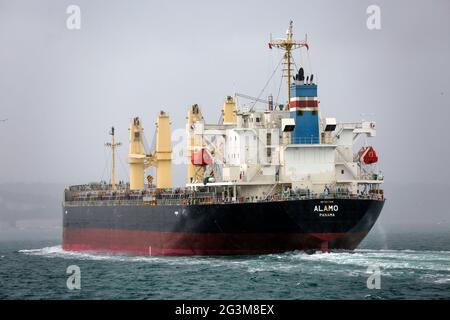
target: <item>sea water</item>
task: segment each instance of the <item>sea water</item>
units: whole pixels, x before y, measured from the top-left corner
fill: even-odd
[[[450,299],[450,232],[436,232],[408,232],[387,234],[380,232],[372,232],[356,251],[350,252],[316,253],[292,252],[256,256],[200,257],[139,257],[104,255],[66,252],[60,248],[60,239],[41,241],[33,240],[21,241],[1,240],[0,245],[0,299]],[[70,286],[71,268],[67,274],[69,266],[79,267],[79,289]]]

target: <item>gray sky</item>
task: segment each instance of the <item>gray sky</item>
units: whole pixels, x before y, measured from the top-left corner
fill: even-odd
[[[269,35],[284,36],[289,20],[294,20],[294,34],[300,39],[308,32],[312,69],[318,80],[322,115],[335,116],[341,121],[356,121],[364,114],[373,114],[378,126],[378,136],[372,142],[379,153],[381,167],[388,183],[411,183],[448,185],[450,177],[447,160],[450,155],[448,136],[450,89],[450,1],[436,1],[264,1],[42,1],[0,1],[0,118],[10,119],[0,123],[0,183],[21,182],[52,182],[68,184],[84,183],[110,177],[104,170],[108,153],[103,144],[110,138],[107,133],[111,125],[116,126],[118,138],[124,144],[119,151],[122,162],[118,167],[119,179],[126,179],[128,143],[127,129],[130,117],[141,116],[148,138],[151,142],[156,114],[163,109],[169,112],[174,128],[184,128],[187,106],[198,102],[209,121],[216,123],[224,97],[236,91],[257,97],[281,55],[267,47]],[[366,9],[371,3],[381,6],[381,30],[371,31],[366,28]],[[67,30],[66,25],[66,9],[71,3],[81,7],[81,30]],[[174,168],[176,184],[183,184],[185,177],[184,165]],[[270,92],[276,95],[276,85],[269,85]]]

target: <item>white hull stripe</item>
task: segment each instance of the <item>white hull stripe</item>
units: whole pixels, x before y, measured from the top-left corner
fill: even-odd
[[[318,108],[304,107],[306,108],[290,108],[290,112],[296,112],[297,110],[300,111],[318,111]]]
[[[301,101],[318,101],[318,97],[291,97],[290,100],[290,102]]]

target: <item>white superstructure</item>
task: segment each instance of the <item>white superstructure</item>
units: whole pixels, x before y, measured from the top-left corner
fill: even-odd
[[[366,164],[363,158],[358,156],[358,150],[354,149],[359,137],[374,137],[376,133],[376,124],[372,121],[362,121],[358,123],[339,123],[333,118],[320,118],[320,143],[292,143],[292,134],[295,124],[289,111],[273,110],[256,111],[244,106],[238,106],[231,110],[235,115],[234,122],[226,124],[207,124],[203,117],[190,125],[187,129],[188,141],[198,141],[196,146],[188,144],[188,154],[192,159],[192,154],[206,155],[212,159],[211,164],[201,163],[191,165],[203,169],[204,175],[196,179],[190,179],[187,186],[192,188],[205,187],[236,187],[237,196],[265,198],[277,193],[289,190],[316,193],[346,192],[356,194],[378,189],[384,178],[377,172],[376,164]],[[225,103],[235,102],[236,98],[228,97]]]
[[[187,187],[196,189],[202,187],[214,187],[216,192],[221,190],[233,199],[237,197],[264,199],[281,193],[312,194],[320,194],[341,193],[350,195],[383,194],[380,188],[383,178],[376,168],[377,157],[374,149],[367,145],[367,138],[376,136],[376,125],[374,121],[363,121],[356,123],[338,123],[335,118],[321,116],[319,108],[318,87],[313,74],[306,74],[302,66],[294,74],[292,50],[310,47],[306,41],[297,41],[293,39],[293,25],[291,20],[285,39],[270,40],[269,47],[283,50],[283,72],[282,77],[287,77],[288,99],[286,105],[274,105],[273,97],[269,96],[268,101],[239,94],[227,97],[223,105],[221,121],[217,125],[206,123],[198,105],[192,106],[188,112],[187,136],[188,146],[187,154],[189,158]],[[249,98],[255,102],[249,106],[237,104],[237,97]],[[257,102],[263,102],[267,105],[263,110],[254,108]],[[358,147],[360,137],[364,137],[363,143]]]

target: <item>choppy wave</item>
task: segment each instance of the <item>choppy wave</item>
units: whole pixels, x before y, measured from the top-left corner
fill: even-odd
[[[125,298],[134,285],[138,286],[147,282],[136,282],[136,279],[145,279],[159,288],[156,292],[150,290],[152,297],[169,298],[175,293],[186,298],[257,298],[347,298],[351,297],[368,299],[385,298],[425,297],[438,294],[442,298],[449,297],[450,281],[450,251],[390,250],[360,249],[350,252],[313,253],[293,252],[254,256],[207,256],[161,257],[130,256],[86,253],[65,251],[59,245],[35,249],[19,250],[18,256],[26,258],[39,259],[39,265],[62,265],[64,269],[69,264],[78,264],[90,272],[108,272],[114,270],[109,276],[126,286],[130,283],[130,290],[121,295],[122,289],[119,285],[114,292]],[[367,277],[372,267],[379,267],[385,290],[369,293],[366,287]],[[122,277],[126,277],[128,282],[120,282]],[[148,290],[145,285],[141,290]],[[139,296],[137,290],[133,295]],[[416,288],[424,288],[422,292]],[[88,278],[84,283],[90,283]]]

